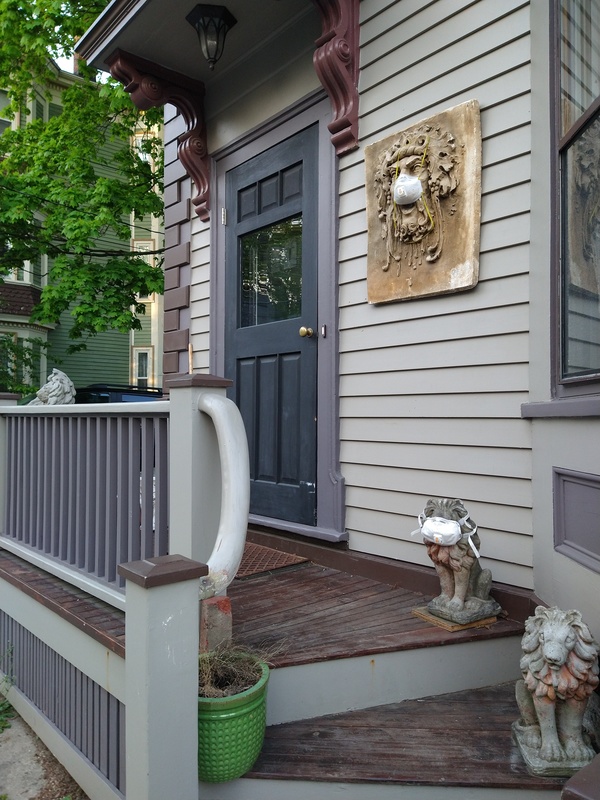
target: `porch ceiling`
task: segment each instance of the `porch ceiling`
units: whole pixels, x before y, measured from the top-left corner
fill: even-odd
[[[312,0],[263,0],[258,4],[242,0],[224,0],[225,5],[237,20],[237,24],[228,32],[223,56],[212,73],[201,53],[196,33],[185,17],[197,3],[193,0],[113,0],[78,43],[77,52],[89,63],[101,70],[108,71],[106,60],[118,49],[125,51],[171,70],[203,82],[208,89],[215,78],[222,78],[227,71],[241,65],[257,51],[288,31],[291,37],[299,20],[308,15],[314,16],[316,36],[320,33],[317,10]]]

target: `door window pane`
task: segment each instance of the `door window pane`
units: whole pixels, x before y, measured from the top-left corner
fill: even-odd
[[[302,269],[302,216],[298,215],[287,220],[281,221],[244,235],[240,237],[240,327],[247,327],[299,317],[301,313]]]

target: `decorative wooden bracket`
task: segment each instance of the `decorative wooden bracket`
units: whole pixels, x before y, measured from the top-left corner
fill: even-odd
[[[208,157],[203,105],[204,91],[204,84],[173,72],[125,52],[118,50],[107,60],[112,76],[123,84],[137,108],[143,110],[171,103],[181,112],[186,124],[186,132],[178,136],[178,156],[186,171],[194,181],[197,193],[192,200],[197,215],[204,221],[209,221],[209,189],[210,161]]]
[[[334,117],[328,128],[332,134],[331,139],[338,156],[358,148],[358,87],[359,65],[359,0],[312,0],[320,13],[322,21],[322,35],[316,42],[317,47],[313,59],[316,72],[331,100]]]

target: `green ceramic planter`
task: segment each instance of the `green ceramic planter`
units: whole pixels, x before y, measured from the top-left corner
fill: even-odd
[[[256,685],[245,691],[236,695],[220,698],[198,698],[198,770],[199,780],[209,782],[223,782],[233,780],[241,776],[251,769],[261,751],[266,725],[266,693],[270,667],[263,663],[261,677]]]

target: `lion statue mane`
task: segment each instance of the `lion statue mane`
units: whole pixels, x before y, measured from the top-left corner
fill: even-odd
[[[75,400],[75,388],[69,377],[63,372],[55,368],[48,377],[47,383],[42,386],[36,394],[36,398],[29,403],[29,405],[49,405],[74,404]]]
[[[527,618],[522,644],[520,667],[523,677],[516,685],[516,697],[521,717],[514,730],[521,735],[525,745],[537,752],[538,757],[547,762],[589,762],[595,754],[584,726],[584,718],[588,702],[599,682],[598,654],[600,649],[578,611],[537,606],[534,616]]]

